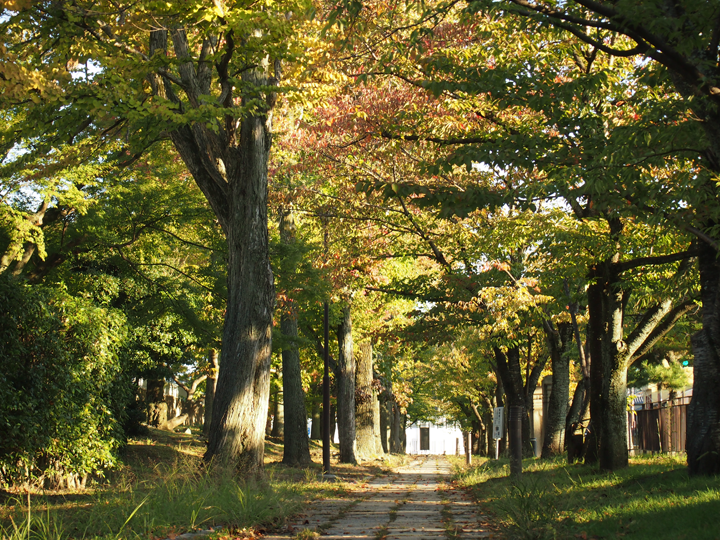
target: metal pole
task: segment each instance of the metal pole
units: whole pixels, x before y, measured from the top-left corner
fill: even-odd
[[[330,473],[330,443],[331,439],[330,428],[330,393],[329,370],[329,307],[328,302],[324,302],[324,343],[323,360],[324,364],[323,385],[323,415],[322,419],[323,431],[323,472],[326,474]]]
[[[471,466],[472,462],[472,444],[471,431],[467,432],[467,445],[466,464]]]
[[[520,476],[522,473],[522,429],[523,406],[510,406],[509,409],[508,423],[510,455],[510,470],[511,476]]]

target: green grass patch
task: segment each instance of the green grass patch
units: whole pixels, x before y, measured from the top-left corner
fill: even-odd
[[[31,493],[29,508],[27,493],[0,493],[0,540],[55,540],[88,539],[126,540],[164,538],[194,530],[221,527],[234,531],[261,532],[283,523],[286,517],[298,511],[307,501],[320,496],[332,496],[344,491],[345,485],[319,482],[315,469],[294,469],[271,463],[267,465],[264,479],[243,481],[232,474],[211,474],[204,471],[200,463],[205,444],[188,435],[153,432],[149,438],[133,441],[125,450],[121,469],[110,474],[105,482],[83,491],[56,493]],[[273,447],[270,454],[276,453],[278,449]]]
[[[684,458],[661,457],[632,458],[628,468],[612,473],[581,465],[568,465],[565,460],[525,460],[523,475],[518,481],[510,481],[508,460],[484,460],[467,469],[461,469],[456,478],[459,484],[469,488],[484,510],[494,516],[506,530],[508,537],[515,539],[598,538],[625,538],[654,540],[671,539],[714,540],[720,538],[720,477],[689,478]]]

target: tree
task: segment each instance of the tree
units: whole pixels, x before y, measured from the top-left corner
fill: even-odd
[[[283,337],[287,342],[282,351],[283,394],[285,418],[283,459],[283,463],[295,466],[304,466],[310,463],[309,443],[307,431],[307,416],[305,396],[302,386],[300,355],[298,340],[298,306],[296,300],[288,295],[286,301],[281,303],[281,330]],[[281,212],[280,223],[280,232],[281,240],[285,246],[292,247],[295,241],[295,220],[291,210]],[[297,273],[297,266],[289,272]]]
[[[703,329],[692,337],[695,373],[693,395],[688,412],[688,463],[691,474],[717,474],[720,470],[720,357],[714,344],[720,339],[720,304],[717,299],[720,275],[717,256],[718,242],[714,232],[718,219],[718,187],[712,178],[720,172],[720,114],[718,110],[720,79],[718,68],[718,6],[714,3],[678,2],[669,5],[641,0],[621,3],[579,0],[560,5],[543,1],[509,0],[505,2],[473,2],[472,9],[499,10],[548,23],[572,34],[598,51],[619,58],[649,58],[664,68],[654,75],[656,81],[667,78],[694,114],[704,135],[699,142],[695,160],[697,166],[712,173],[694,176],[695,196],[690,197],[697,212],[694,222],[680,221],[679,226],[697,237],[700,243],[698,255],[703,315]],[[616,36],[623,36],[627,41],[615,44]]]
[[[303,6],[294,3],[280,4],[256,12],[221,2],[176,11],[172,4],[144,3],[120,6],[114,3],[38,3],[18,12],[6,12],[7,18],[0,24],[8,52],[37,72],[57,72],[67,80],[78,58],[93,65],[94,74],[72,85],[60,84],[58,93],[43,93],[37,98],[64,118],[80,114],[94,127],[105,122],[134,136],[130,152],[135,155],[160,137],[169,138],[208,201],[228,243],[228,293],[220,365],[209,444],[205,458],[251,474],[263,469],[263,431],[269,387],[272,313],[275,299],[268,253],[267,210],[267,163],[271,140],[272,113],[281,76],[281,62],[288,54],[292,32],[298,18],[286,13],[303,14]],[[35,54],[40,50],[53,51],[49,56]],[[22,41],[16,36],[30,32]],[[45,116],[44,124],[54,121]]]
[[[552,387],[549,399],[545,428],[545,436],[542,446],[542,457],[544,458],[563,453],[565,446],[566,421],[569,398],[569,389],[570,385],[568,348],[572,341],[572,335],[573,329],[571,323],[567,321],[553,325],[550,321],[546,321],[545,326],[546,337],[550,351],[550,355],[552,375]]]

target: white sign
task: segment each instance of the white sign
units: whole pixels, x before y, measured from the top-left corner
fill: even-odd
[[[495,407],[493,410],[493,438],[496,440],[502,439],[504,430],[504,407]]]

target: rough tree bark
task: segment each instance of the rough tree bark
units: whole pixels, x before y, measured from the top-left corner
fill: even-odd
[[[281,316],[281,332],[286,343],[282,351],[283,399],[284,403],[284,438],[283,463],[294,466],[305,466],[311,463],[307,430],[307,417],[304,392],[302,386],[300,359],[298,343],[298,316],[297,309],[294,299],[289,299],[283,309]],[[279,228],[281,241],[287,245],[295,243],[295,223],[293,213],[289,211],[281,211],[280,224]]]
[[[384,453],[389,453],[388,436],[388,432],[390,424],[390,404],[387,389],[381,394],[380,407],[380,431],[381,445]]]
[[[392,390],[392,385],[391,376],[388,370],[380,379],[382,390],[379,395],[380,413],[380,443],[384,454],[391,453],[391,428],[393,413],[393,402],[396,400]]]
[[[570,322],[559,323],[556,330],[550,322],[546,320],[544,327],[551,359],[552,379],[552,387],[549,399],[546,424],[546,430],[542,450],[541,457],[546,458],[563,453],[569,392],[570,375],[569,370],[570,361],[567,350],[572,340],[573,327]]]
[[[356,387],[355,391],[356,403],[356,447],[357,457],[363,460],[369,460],[375,458],[377,454],[375,435],[375,415],[374,401],[377,401],[373,387],[373,354],[372,343],[367,341],[360,344],[356,372]]]
[[[646,310],[642,318],[625,338],[625,309],[631,293],[622,289],[620,275],[623,271],[640,265],[640,260],[621,261],[618,252],[609,260],[593,269],[596,280],[589,292],[589,308],[591,336],[591,355],[592,399],[598,400],[594,405],[591,400],[592,427],[597,441],[597,453],[600,466],[607,470],[616,470],[628,466],[627,429],[627,370],[633,361],[650,350],[675,324],[693,306],[693,302],[685,299],[673,307],[673,298],[667,296]],[[681,253],[657,259],[667,263],[669,258],[682,261],[673,283],[686,272],[688,265],[688,253]],[[601,390],[596,398],[597,386]],[[651,264],[645,259],[642,264]]]
[[[150,31],[150,56],[168,57],[168,36],[171,37],[178,76],[150,75],[153,94],[165,99],[181,110],[202,108],[205,99],[217,99],[227,112],[222,121],[196,121],[175,127],[168,133],[176,149],[212,208],[226,237],[228,250],[227,275],[228,294],[222,341],[222,358],[214,402],[214,409],[205,460],[252,475],[263,471],[264,431],[268,407],[272,320],[275,298],[273,277],[269,262],[267,218],[267,172],[271,138],[271,114],[276,98],[274,90],[280,79],[280,63],[266,58],[240,74],[242,85],[238,84],[228,70],[241,37],[228,30],[218,42],[222,44],[214,60],[210,61],[215,43],[209,38],[203,43],[196,62],[184,28],[176,27]],[[212,98],[211,88],[213,69],[218,78],[219,98]],[[246,108],[238,119],[233,110],[236,104]],[[182,101],[175,92],[180,87],[188,99]]]
[[[405,452],[404,435],[404,424],[400,408],[396,400],[391,401],[390,432],[390,452],[396,454],[400,454]]]
[[[705,243],[699,256],[703,328],[691,338],[694,356],[694,382],[692,398],[688,409],[687,452],[690,475],[708,475],[720,473],[720,301],[720,265],[717,258],[717,250]]]
[[[355,361],[353,353],[351,308],[348,303],[342,309],[342,319],[337,331],[339,350],[337,376],[337,419],[340,450],[340,463],[356,463],[356,430],[355,407]]]
[[[381,426],[381,404],[378,389],[379,383],[379,379],[373,379],[372,389],[373,387],[373,399],[372,403],[374,423],[373,424],[373,431],[376,453],[377,455],[381,456],[385,453],[382,445]]]
[[[203,435],[207,438],[209,435],[211,422],[214,408],[213,406],[217,380],[217,375],[219,368],[217,349],[211,349],[209,355],[209,374],[206,382],[205,405],[204,414]]]

